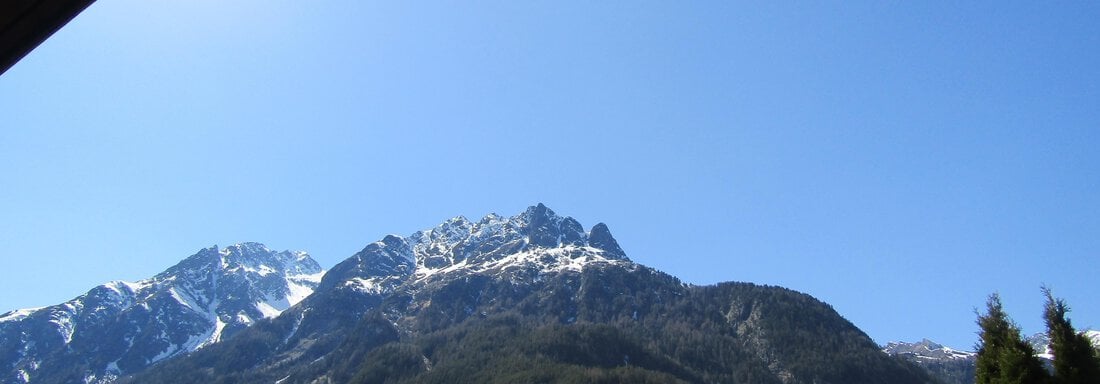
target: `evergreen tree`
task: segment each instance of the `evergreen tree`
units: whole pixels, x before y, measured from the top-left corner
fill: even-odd
[[[1053,383],[1058,384],[1100,384],[1100,363],[1091,342],[1088,337],[1075,331],[1066,315],[1069,309],[1064,300],[1054,298],[1049,288],[1043,286],[1042,290],[1046,298],[1044,316],[1053,356],[1054,378]]]
[[[980,328],[980,343],[977,347],[976,370],[976,384],[1043,384],[1049,382],[1049,376],[1039,359],[1035,355],[1034,349],[1022,339],[1019,328],[1012,322],[1004,311],[999,295],[994,292],[987,301],[987,314],[978,316],[978,324]]]

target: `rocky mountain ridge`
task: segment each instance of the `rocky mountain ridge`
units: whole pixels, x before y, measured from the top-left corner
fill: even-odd
[[[948,360],[970,359],[976,356],[974,352],[963,351],[944,346],[927,339],[923,339],[922,341],[914,343],[898,342],[889,342],[883,349],[884,352],[891,355],[911,355],[919,359]]]
[[[630,263],[604,223],[596,224],[589,233],[573,218],[559,216],[544,205],[539,204],[510,219],[491,213],[475,223],[461,216],[450,219],[431,229],[416,232],[406,237],[391,235],[368,245],[359,253],[333,267],[322,282],[323,288],[339,285],[369,294],[384,294],[402,284],[423,285],[473,274],[490,274],[515,279],[535,277],[522,275],[532,271],[527,267],[534,267],[537,275],[566,269],[579,270],[589,263]]]
[[[274,317],[312,293],[325,271],[305,252],[273,251],[258,243],[241,243],[220,249],[216,246],[204,249],[151,278],[134,282],[112,281],[62,304],[41,308],[17,310],[0,315],[0,368],[0,383],[81,382],[91,383],[110,382],[119,376],[139,371],[160,361],[191,352],[230,336],[262,319]]]

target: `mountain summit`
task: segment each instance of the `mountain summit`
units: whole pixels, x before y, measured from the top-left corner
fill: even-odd
[[[570,217],[561,217],[541,203],[513,217],[504,218],[495,214],[489,214],[475,223],[461,216],[450,219],[431,229],[416,232],[406,237],[391,235],[369,245],[354,256],[334,266],[321,283],[325,287],[341,285],[376,294],[387,292],[409,279],[418,282],[453,278],[470,274],[507,274],[515,272],[529,272],[531,266],[542,273],[563,269],[578,270],[588,263],[630,263],[604,224],[597,224],[590,233],[585,231],[579,222]]]
[[[42,308],[19,310],[0,315],[0,383],[38,383],[111,382],[117,376],[136,372],[163,360],[188,353],[228,337],[261,320],[274,317],[312,293],[323,273],[321,267],[305,252],[273,251],[258,243],[241,243],[220,249],[216,246],[204,249],[151,278],[135,282],[114,281],[94,288],[83,295],[61,304]]]

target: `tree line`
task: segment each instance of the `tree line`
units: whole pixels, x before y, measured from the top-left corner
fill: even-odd
[[[1034,347],[1023,339],[1021,331],[1004,310],[1000,297],[994,292],[986,302],[986,313],[978,315],[980,341],[977,349],[976,366],[976,384],[1100,384],[1100,357],[1088,336],[1075,330],[1066,315],[1071,310],[1063,299],[1055,298],[1048,287],[1043,287],[1042,291],[1046,299],[1043,315],[1049,340],[1049,346],[1053,359],[1050,370],[1036,354]]]

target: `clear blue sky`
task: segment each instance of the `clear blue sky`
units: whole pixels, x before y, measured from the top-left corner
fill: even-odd
[[[147,278],[206,246],[258,240],[278,249],[307,250],[327,268],[388,233],[407,234],[454,216],[512,215],[539,201],[587,226],[605,221],[633,259],[698,284],[736,280],[791,287],[825,300],[878,341],[932,339],[965,349],[976,341],[973,310],[996,290],[1026,332],[1041,331],[1041,283],[1069,301],[1075,325],[1100,327],[1100,303],[1095,298],[1100,267],[1100,8],[1098,2],[1067,2],[1052,6],[997,2],[911,2],[907,4],[695,2],[428,2],[178,1],[100,0],[0,78],[0,214],[0,311],[59,303],[108,280]]]

